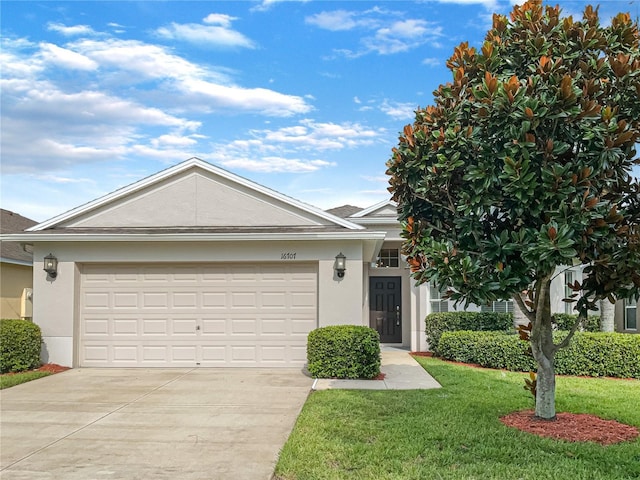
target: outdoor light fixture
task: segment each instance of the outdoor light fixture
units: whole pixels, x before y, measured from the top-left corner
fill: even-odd
[[[44,257],[44,269],[51,278],[56,278],[57,272],[58,261],[56,257],[50,253],[50,254]]]
[[[340,252],[335,258],[334,268],[338,277],[339,278],[343,278],[345,274],[346,266],[346,259],[345,255]]]

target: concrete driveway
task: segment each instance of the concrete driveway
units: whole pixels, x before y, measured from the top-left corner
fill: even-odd
[[[267,479],[271,477],[280,449],[285,442],[308,395],[313,380],[294,369],[92,369],[71,370],[1,391],[0,459],[2,480],[22,480],[59,479],[72,480],[113,479],[142,480]]]

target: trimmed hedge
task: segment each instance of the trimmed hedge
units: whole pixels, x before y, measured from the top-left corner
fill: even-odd
[[[566,330],[570,330],[575,322],[578,316],[577,314],[569,314],[557,313],[552,315],[552,322],[557,330],[561,331]],[[583,322],[578,329],[587,332],[600,332],[600,315],[588,315],[586,322]]]
[[[569,346],[558,351],[555,357],[555,370],[557,374],[599,377],[603,376],[640,379],[640,335],[613,333],[576,332]],[[439,351],[442,358],[468,363],[474,363],[485,367],[527,372],[536,370],[536,365],[532,356],[528,354],[529,342],[521,340],[518,336],[495,332],[458,331],[459,332],[444,332],[440,338]],[[557,343],[567,335],[566,331],[554,332],[554,341]]]
[[[345,325],[320,327],[308,334],[307,350],[308,370],[313,377],[320,378],[333,378],[352,379],[363,378],[367,379],[374,378],[380,374],[380,338],[377,331],[365,326]]]
[[[2,319],[0,322],[0,373],[17,372],[39,367],[40,363],[41,341],[41,331],[39,326],[27,320],[11,319]]]
[[[495,331],[508,332],[514,330],[513,317],[512,313],[478,312],[444,312],[429,314],[425,319],[425,332],[430,351],[439,356],[439,343],[441,335],[445,332],[465,330],[476,331]]]

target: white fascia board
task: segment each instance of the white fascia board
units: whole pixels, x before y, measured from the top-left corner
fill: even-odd
[[[373,224],[380,225],[395,225],[400,227],[401,225],[397,218],[391,217],[372,217],[368,218],[363,218],[353,219],[354,223],[357,223],[363,225],[369,225]]]
[[[318,208],[304,203],[244,178],[197,158],[193,157],[172,167],[168,168],[134,183],[116,190],[110,193],[29,228],[24,231],[39,231],[49,228],[111,202],[147,187],[195,166],[270,197],[281,201],[296,208],[300,209],[336,224],[352,230],[363,230],[363,227],[347,220],[330,214]]]
[[[74,233],[30,234],[26,233],[14,234],[4,237],[8,240],[32,244],[40,242],[134,242],[138,241],[155,242],[163,242],[167,241],[176,242],[207,241],[289,241],[300,240],[304,241],[327,240],[384,240],[387,232],[355,230],[343,232],[309,232],[287,233],[256,233],[252,234],[240,233],[170,233],[163,234],[151,233],[105,234],[87,233],[89,234]]]
[[[397,203],[390,200],[385,200],[366,208],[352,215],[347,218],[360,218],[368,215],[386,206],[392,206],[395,208],[397,207]]]
[[[26,261],[22,260],[18,260],[5,257],[0,257],[0,263],[4,263],[18,265],[31,267],[33,266],[33,262]]]

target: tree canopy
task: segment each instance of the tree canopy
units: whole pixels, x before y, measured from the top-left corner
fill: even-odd
[[[514,8],[509,18],[494,14],[492,27],[479,50],[462,42],[447,63],[454,79],[434,92],[434,104],[417,110],[414,124],[405,126],[391,159],[387,162],[390,186],[404,229],[404,250],[417,282],[431,281],[450,290],[446,293],[454,300],[483,305],[495,300],[513,298],[531,323],[531,348],[538,365],[536,415],[548,419],[555,418],[554,352],[568,344],[581,319],[603,298],[613,300],[639,294],[640,286],[640,183],[632,175],[632,166],[640,164],[635,147],[640,138],[640,60],[638,26],[627,13],[617,14],[606,27],[600,24],[597,8],[586,6],[581,20],[561,16],[560,7],[544,6],[540,0],[533,0]],[[570,334],[558,345],[552,341],[550,284],[558,266],[583,266],[582,280],[569,285],[579,316]]]
[[[581,21],[560,17],[560,9],[534,1],[514,8],[511,18],[494,14],[492,27],[479,51],[463,42],[446,64],[453,74],[453,81],[434,92],[435,105],[417,110],[414,124],[406,126],[388,165],[392,196],[398,202],[401,221],[405,221],[406,251],[418,281],[430,280],[452,287],[452,298],[482,304],[522,291],[559,265],[585,264],[582,306],[592,308],[597,298],[631,294],[640,287],[640,185],[631,175],[640,133],[640,59],[638,51],[638,27],[626,13],[615,16],[608,27],[601,27],[597,9],[588,6]]]

